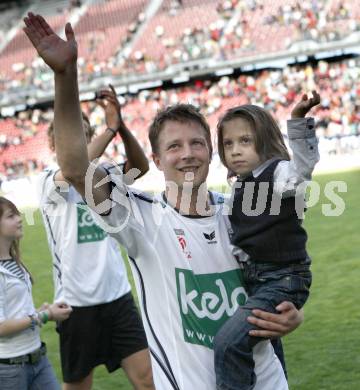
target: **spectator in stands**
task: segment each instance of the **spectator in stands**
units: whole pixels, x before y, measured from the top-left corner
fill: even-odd
[[[144,91],[135,97],[129,96],[129,115],[125,118],[130,128],[135,129],[142,142],[146,142],[146,124],[159,107],[174,103],[178,100],[188,100],[200,107],[209,117],[210,124],[215,127],[216,117],[233,104],[232,97],[236,96],[244,103],[261,104],[272,112],[283,123],[294,97],[299,90],[312,89],[314,85],[318,85],[324,98],[322,105],[317,111],[319,122],[321,143],[337,146],[323,149],[343,153],[350,149],[334,137],[348,137],[359,134],[360,57],[344,61],[331,63],[320,61],[317,65],[293,66],[278,70],[269,70],[241,76],[237,79],[224,78],[217,82],[208,83],[194,90],[193,86],[159,91]],[[37,123],[35,119],[29,116],[15,121],[11,118],[0,121],[0,170],[5,173],[5,162],[8,167],[8,175],[15,178],[28,169],[19,164],[29,165],[28,158],[23,152],[27,147],[27,140],[42,138],[42,126]],[[39,89],[51,91],[53,79],[47,67],[41,59],[37,58],[26,66],[13,65],[18,71],[9,74],[3,66],[0,78],[0,87],[5,99],[10,98],[12,86],[16,99],[26,98],[18,92],[24,92],[26,84],[32,86],[25,94],[32,98]],[[131,54],[127,64],[124,58],[119,59],[114,57],[99,64],[92,58],[83,58],[79,77],[83,85],[99,76],[110,75],[117,79],[130,73],[152,72],[157,69],[159,62],[154,60],[156,53],[152,52],[147,55],[141,54],[140,61],[135,60]],[[317,20],[317,24],[323,25],[324,16],[316,15],[318,11],[324,14],[324,2],[300,3],[291,6],[282,1],[283,5],[282,9],[274,8],[275,22],[284,27],[294,28],[300,15],[304,15],[304,19]],[[252,21],[253,12],[258,12],[262,4],[251,1],[224,0],[218,8],[219,20],[228,20],[239,13],[242,19]],[[189,56],[188,50],[199,56],[205,48],[203,37],[207,43],[210,36],[202,36],[207,27],[199,23],[195,37],[179,34],[180,43],[175,43],[176,49],[183,44],[187,49],[181,54]],[[212,57],[216,51],[212,49],[214,43],[221,45],[221,41],[225,36],[224,57],[231,55],[238,48],[227,47],[230,38],[234,35],[234,41],[240,42],[240,37],[235,35],[232,26],[218,28],[215,22],[215,30],[211,30],[210,50]],[[348,1],[341,5],[331,1],[330,12],[325,13],[325,17],[332,22],[348,20],[343,18],[356,16],[356,7],[350,7]],[[36,157],[40,163],[47,163],[47,154],[41,152],[48,149],[39,142],[36,146]],[[18,136],[16,132],[26,127],[27,131],[22,130],[24,146],[9,147]],[[258,22],[253,37],[261,36],[269,26],[263,25],[260,29]],[[193,2],[186,1],[179,12],[184,12]],[[342,23],[344,28],[351,28],[351,22]],[[18,130],[8,128],[15,122]],[[1,148],[2,137],[7,139]],[[268,50],[269,37],[265,42]],[[229,12],[228,16],[223,15],[225,10]],[[258,46],[257,53],[261,52],[262,48]],[[242,30],[241,37],[247,36]],[[100,56],[97,52],[90,55]],[[139,95],[142,101],[139,105]],[[270,29],[277,32],[277,28]]]
[[[64,382],[64,390],[92,389],[93,369],[100,364],[105,364],[110,373],[121,367],[134,387],[139,390],[153,389],[150,359],[145,333],[131,293],[122,257],[115,240],[95,224],[83,199],[72,186],[68,186],[61,171],[57,167],[48,169],[41,175],[39,183],[41,211],[53,260],[55,299],[65,301],[73,307],[73,314],[69,319],[58,326],[62,370]],[[88,144],[88,153],[91,160],[101,157],[109,143],[120,133],[123,140],[128,160],[121,166],[125,173],[132,168],[137,168],[143,175],[148,169],[148,163],[136,140],[123,121],[115,90],[111,86],[111,91],[105,90],[100,91],[97,102],[105,111],[107,130],[91,141],[94,131],[85,115],[83,117],[83,124]],[[50,146],[54,151],[54,124],[48,130]]]
[[[69,7],[70,11],[71,9],[81,7],[82,3],[82,1],[80,0],[70,0],[69,5]]]
[[[90,81],[99,76],[146,73],[152,73],[156,70],[162,70],[172,64],[198,58],[208,58],[231,59],[239,56],[243,57],[247,53],[255,55],[272,51],[285,50],[289,44],[310,39],[321,43],[345,38],[355,31],[359,31],[358,4],[347,0],[342,3],[335,1],[326,2],[322,1],[300,2],[290,5],[284,0],[280,0],[278,8],[255,1],[239,0],[217,2],[218,17],[207,22],[197,23],[196,34],[192,37],[186,34],[186,27],[179,31],[174,23],[174,31],[166,27],[166,39],[156,39],[157,19],[161,25],[162,14],[170,8],[172,3],[176,5],[177,16],[180,16],[190,8],[198,6],[195,2],[184,2],[180,8],[178,0],[164,2],[163,6],[150,22],[154,24],[152,31],[145,30],[147,36],[140,38],[145,42],[142,47],[127,48],[123,54],[124,47],[138,30],[139,25],[143,23],[144,19],[139,22],[133,17],[125,21],[128,26],[128,33],[125,39],[113,48],[112,54],[102,61],[94,61],[97,56],[101,57],[101,50],[94,53],[89,50],[84,56],[82,65],[79,60],[80,82]],[[0,89],[6,97],[13,93],[16,98],[25,86],[46,90],[52,85],[52,80],[43,63],[34,58],[24,59],[19,50],[19,58],[10,61],[17,51],[16,45],[10,42],[1,59],[4,64],[0,80]],[[112,23],[106,23],[109,5],[118,3],[117,9],[121,9],[124,2],[122,13],[127,15],[126,2],[112,1],[103,6],[98,16],[100,20],[104,18],[100,25],[107,26],[104,30],[91,18],[91,27],[96,35],[110,35],[113,27]],[[212,15],[211,3],[203,2],[201,13]],[[278,26],[288,39],[276,39],[279,33]],[[89,13],[93,10],[96,5],[89,6]],[[269,43],[277,43],[272,50]],[[136,59],[139,52],[140,58]],[[81,18],[87,18],[86,14]],[[97,70],[93,71],[95,65]]]

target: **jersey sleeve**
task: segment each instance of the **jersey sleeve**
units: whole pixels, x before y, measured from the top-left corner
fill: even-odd
[[[134,193],[125,182],[131,181],[131,178],[123,173],[123,166],[113,166],[105,168],[108,173],[106,180],[111,185],[111,193],[110,197],[111,203],[111,207],[109,212],[104,214],[99,214],[99,209],[92,211],[94,218],[101,228],[112,236],[122,245],[126,248],[130,255],[136,250],[136,242],[144,233],[144,222],[142,213],[139,207]]]
[[[59,203],[59,202],[68,201],[70,196],[70,185],[64,181],[61,186],[57,185],[54,180],[58,169],[48,169],[43,172],[39,175],[38,182],[38,194],[39,202],[40,206]]]
[[[311,180],[313,171],[316,164],[320,159],[318,147],[318,140],[315,135],[314,118],[299,118],[287,121],[288,128],[289,144],[293,154],[291,161],[281,161],[278,165],[274,173],[274,191],[279,194],[284,198],[294,196],[299,186],[305,182]]]

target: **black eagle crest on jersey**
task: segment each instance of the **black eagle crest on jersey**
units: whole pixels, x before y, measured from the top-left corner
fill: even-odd
[[[211,232],[210,234],[204,233],[203,234],[205,238],[209,241],[211,241],[215,239],[215,231]]]

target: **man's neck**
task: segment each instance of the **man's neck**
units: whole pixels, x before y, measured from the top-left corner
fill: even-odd
[[[168,204],[177,210],[180,214],[190,216],[207,216],[211,215],[209,193],[206,185],[205,184],[197,188],[191,188],[191,190],[187,190],[186,187],[179,188],[177,192],[173,193],[169,188],[166,189],[165,194]]]

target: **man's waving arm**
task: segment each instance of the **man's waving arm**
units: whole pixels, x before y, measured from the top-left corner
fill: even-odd
[[[24,30],[34,47],[45,62],[54,72],[55,82],[54,122],[55,126],[55,146],[59,165],[65,180],[72,184],[81,195],[85,197],[85,181],[89,166],[89,161],[85,136],[83,128],[79,97],[77,74],[77,45],[71,25],[67,23],[65,27],[66,40],[61,39],[51,28],[42,16],[29,13],[24,20],[26,26]],[[95,205],[102,203],[102,211],[110,208],[110,188],[108,184],[97,186],[98,181],[106,182],[106,172],[100,166],[92,171],[92,176],[88,183]]]

